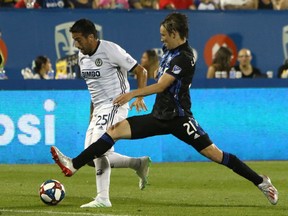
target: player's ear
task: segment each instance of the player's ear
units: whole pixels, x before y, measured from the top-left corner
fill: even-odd
[[[179,35],[179,32],[173,30],[171,34],[171,35],[174,40],[177,36],[181,37]]]
[[[91,34],[89,35],[88,36],[88,40],[90,41],[94,40],[94,36],[95,35]]]
[[[174,40],[176,36],[175,31],[173,31],[171,32],[171,36]]]

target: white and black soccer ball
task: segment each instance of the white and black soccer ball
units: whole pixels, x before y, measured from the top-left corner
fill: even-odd
[[[39,190],[40,199],[46,204],[49,205],[57,205],[60,201],[64,199],[65,195],[65,190],[64,185],[59,182],[58,180],[51,179],[42,183]]]

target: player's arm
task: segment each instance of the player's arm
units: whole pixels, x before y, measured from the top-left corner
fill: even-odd
[[[133,70],[133,72],[136,76],[138,87],[138,88],[142,88],[146,86],[147,84],[147,70],[142,66],[138,64]]]
[[[138,64],[132,71],[135,75],[137,80],[138,88],[139,90],[147,85],[147,72],[145,68]],[[131,108],[134,106],[135,106],[137,111],[145,110],[146,112],[147,108],[144,102],[143,97],[139,96],[141,97],[137,97],[135,101],[130,105],[130,109]]]
[[[141,88],[135,90],[125,94],[121,95],[114,100],[114,104],[117,104],[122,105],[130,101],[132,98],[137,97],[142,97],[157,93],[161,93],[162,92],[170,86],[174,82],[176,78],[173,76],[167,73],[164,73],[160,78],[157,83]]]

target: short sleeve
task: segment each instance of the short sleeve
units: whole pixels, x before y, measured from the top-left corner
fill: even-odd
[[[137,64],[137,61],[129,54],[122,48],[118,45],[114,43],[110,42],[106,47],[106,52],[109,53],[108,55],[111,62],[113,64],[117,67],[119,66],[122,69],[120,70],[129,71]]]

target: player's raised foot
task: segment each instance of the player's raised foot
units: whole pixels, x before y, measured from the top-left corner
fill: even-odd
[[[112,205],[109,199],[105,199],[97,198],[97,196],[94,200],[86,204],[81,205],[80,208],[101,208],[112,207]]]
[[[57,147],[53,146],[52,146],[50,150],[53,159],[61,169],[64,174],[69,177],[73,175],[77,170],[73,167],[72,159],[66,156],[62,153],[60,151]]]
[[[262,183],[258,185],[258,187],[264,194],[267,198],[271,204],[276,205],[278,201],[278,192],[276,188],[272,185],[270,178],[264,175],[259,175],[263,178],[263,182]]]
[[[140,166],[136,173],[138,175],[139,179],[139,186],[140,190],[143,190],[146,186],[148,182],[149,169],[151,162],[152,162],[150,157],[146,156],[140,158]]]

